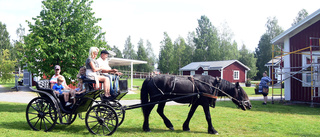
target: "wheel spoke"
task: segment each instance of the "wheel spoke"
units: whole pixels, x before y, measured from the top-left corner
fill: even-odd
[[[49,120],[49,118],[48,120],[45,116],[44,118],[48,123],[52,125],[52,124]]]
[[[39,108],[37,109],[33,106],[31,105],[32,108],[38,112],[40,111]]]
[[[33,118],[28,121],[32,121],[32,120],[40,117],[37,116]]]

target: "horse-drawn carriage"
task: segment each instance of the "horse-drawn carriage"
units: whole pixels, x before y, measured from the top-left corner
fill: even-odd
[[[122,97],[128,93],[127,82],[126,80],[119,80],[119,85],[118,96],[113,100],[105,100],[102,96],[103,90],[93,88],[93,83],[96,81],[88,80],[84,80],[85,87],[87,92],[81,95],[75,97],[76,102],[72,107],[64,106],[65,103],[62,96],[56,96],[50,88],[48,79],[37,82],[37,89],[32,89],[39,94],[39,96],[31,100],[28,105],[26,111],[26,118],[29,125],[32,129],[48,131],[52,130],[56,124],[62,124],[69,125],[73,123],[78,115],[80,119],[85,119],[85,123],[88,130],[93,134],[106,135],[112,135],[122,123],[125,117],[125,110],[133,109],[142,107],[144,118],[143,131],[150,131],[148,120],[151,111],[155,104],[158,104],[158,109],[157,111],[163,119],[165,124],[169,129],[174,130],[173,126],[168,118],[162,113],[166,102],[171,101],[175,101],[179,103],[188,103],[192,104],[188,117],[183,126],[183,130],[189,130],[189,122],[195,110],[199,105],[203,106],[208,124],[208,133],[215,134],[219,133],[213,128],[209,111],[209,106],[214,107],[217,96],[227,96],[237,105],[244,110],[252,108],[246,93],[244,91],[238,84],[234,85],[229,82],[221,80],[222,81],[210,76],[197,76],[191,77],[179,76],[161,75],[151,78],[147,78],[144,82],[141,89],[141,104],[136,104],[128,106],[123,106],[118,102]],[[82,117],[82,113],[86,113],[84,118]]]
[[[31,89],[36,92],[37,92],[39,96],[31,100],[28,105],[26,111],[26,118],[29,125],[32,129],[36,130],[40,130],[49,131],[53,129],[56,124],[60,124],[69,125],[73,123],[78,115],[80,119],[85,119],[86,127],[91,133],[96,134],[110,135],[116,131],[117,127],[121,125],[123,121],[125,116],[125,112],[122,106],[118,101],[127,93],[127,80],[119,80],[119,92],[117,97],[113,101],[103,99],[103,89],[94,89],[93,87],[94,80],[86,79],[83,81],[87,92],[82,94],[78,95],[74,98],[76,103],[70,107],[64,105],[65,103],[62,95],[56,96],[52,89],[50,89],[50,85],[49,80],[41,80],[37,82],[36,87],[38,89]],[[85,118],[81,115],[86,111]],[[97,98],[101,98],[100,100]]]

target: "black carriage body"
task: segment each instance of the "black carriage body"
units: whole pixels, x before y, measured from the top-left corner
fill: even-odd
[[[76,118],[76,115],[79,114],[79,116],[82,120],[80,113],[85,112],[87,113],[85,119],[87,128],[91,133],[95,134],[110,135],[114,133],[118,126],[120,126],[124,119],[125,111],[119,102],[122,97],[128,93],[127,80],[118,80],[119,84],[118,96],[112,101],[107,100],[97,101],[97,97],[102,96],[103,89],[95,90],[92,84],[96,82],[92,80],[85,79],[84,81],[86,92],[75,97],[76,103],[71,107],[66,107],[63,95],[56,95],[50,87],[50,80],[41,80],[36,83],[36,89],[30,88],[34,92],[38,93],[39,96],[30,101],[27,107],[26,114],[27,121],[30,127],[35,130],[41,130],[48,131],[52,130],[56,123],[68,125],[73,123]],[[92,118],[100,121],[99,125],[103,128],[109,129],[107,130],[95,131],[95,126],[90,126]],[[94,116],[98,112],[104,113],[106,115]],[[106,121],[102,119],[109,119]],[[42,122],[44,124],[38,124]]]

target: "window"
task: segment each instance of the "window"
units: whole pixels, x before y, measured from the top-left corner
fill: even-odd
[[[205,71],[201,74],[204,75],[208,75],[208,71]]]
[[[195,71],[190,71],[190,75],[195,75]]]
[[[238,70],[234,70],[233,73],[233,79],[235,80],[239,80],[239,76],[240,74]]]
[[[302,86],[305,87],[311,87],[311,82],[313,78],[314,83],[313,82],[314,86],[320,86],[320,80],[319,82],[320,76],[320,74],[316,73],[317,72],[319,71],[320,56],[315,56],[318,54],[319,55],[320,52],[316,51],[312,53],[315,54],[317,54],[312,56],[312,63],[311,60],[311,56],[307,54],[310,54],[310,52],[303,52],[306,54],[302,55],[302,62],[303,68],[305,68],[303,72],[302,73]],[[311,62],[313,65],[313,72],[311,72]],[[313,77],[312,76],[313,74]]]

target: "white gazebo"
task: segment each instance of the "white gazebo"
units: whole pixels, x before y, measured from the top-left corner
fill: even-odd
[[[130,59],[126,59],[120,58],[111,57],[107,59],[109,59],[109,65],[110,67],[117,66],[129,66],[130,64],[131,68],[131,87],[129,88],[133,89],[133,65],[136,64],[147,64],[147,61],[135,60]]]

